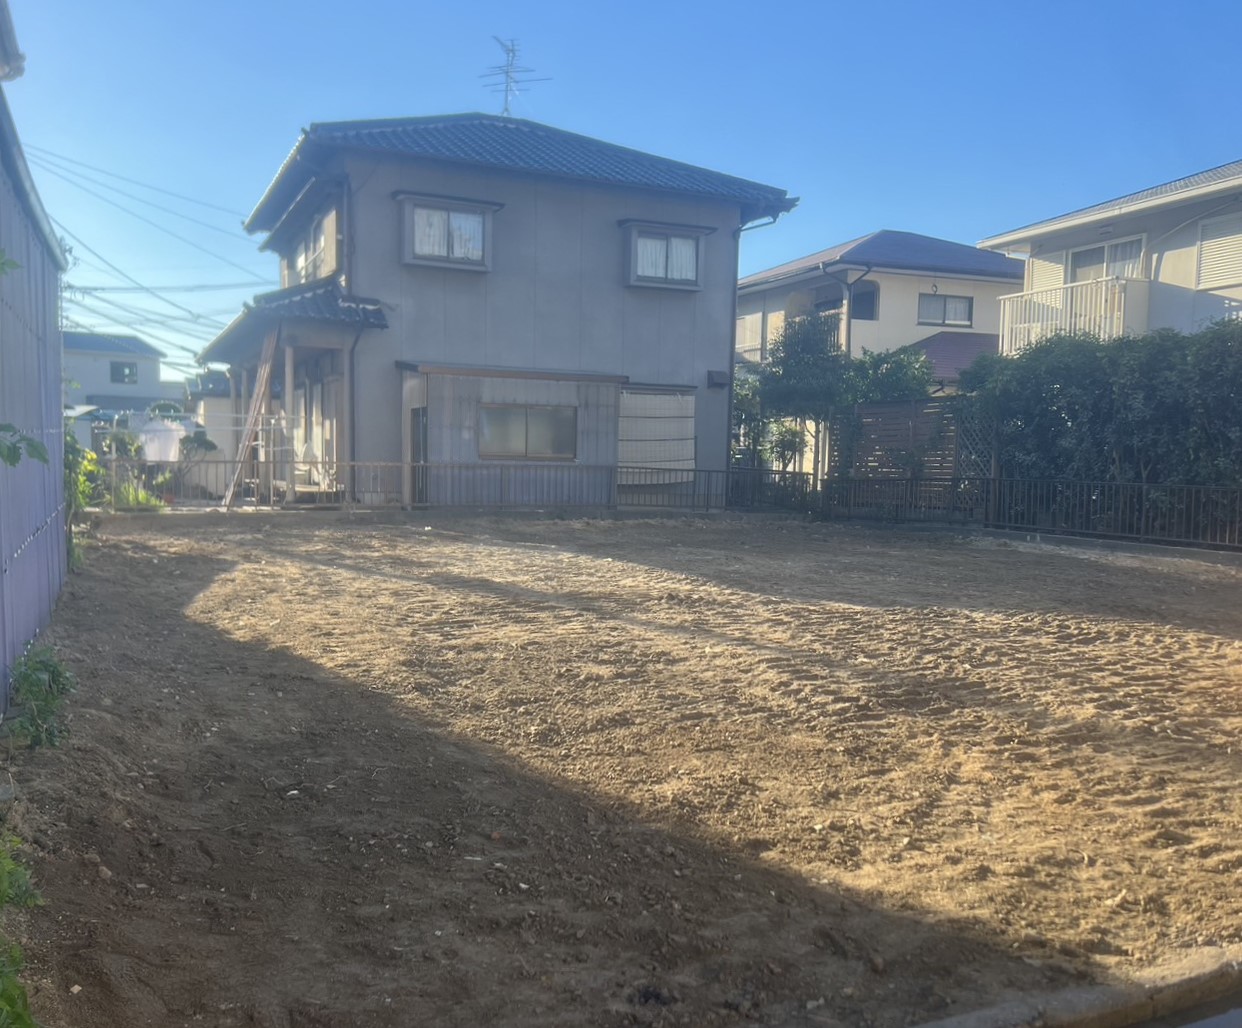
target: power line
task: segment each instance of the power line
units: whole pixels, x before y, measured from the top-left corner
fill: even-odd
[[[86,243],[78,236],[56,219],[52,218],[54,225],[68,237],[76,242],[120,277],[140,290],[169,305],[187,314],[194,316],[196,312],[175,301],[169,299],[150,287],[146,286],[105,258]]]
[[[101,180],[76,172],[75,174],[83,180],[160,211],[181,218],[194,224],[224,235],[235,241],[251,241],[241,233],[231,229],[226,229],[175,210],[119,188]],[[85,189],[80,183],[70,176],[70,170],[58,167],[44,159],[32,156],[31,161],[32,165],[67,182],[80,188]]]
[[[169,293],[175,292],[179,293],[235,290],[252,288],[253,283],[248,282],[240,283],[212,283],[181,285],[165,285],[150,287],[159,291]],[[141,292],[145,291],[146,287],[125,286],[75,286],[71,287],[85,292],[96,293],[106,292],[119,293]]]
[[[191,203],[230,214],[243,220],[247,218],[246,214],[212,203],[181,194],[110,171],[77,159],[58,154],[49,150],[26,143],[22,149],[72,164],[154,191]]]
[[[231,312],[227,310],[222,312],[196,312],[191,316],[166,315],[162,316],[151,310],[122,303],[104,296],[98,296],[87,290],[80,290],[69,283],[64,287],[70,295],[66,298],[74,302],[82,301],[71,294],[75,292],[83,292],[92,300],[137,316],[145,317],[149,315],[156,320],[167,322],[184,322],[209,330],[213,330],[205,322],[212,322],[217,329],[225,327],[227,323],[216,315]]]
[[[184,352],[196,358],[199,351],[185,345],[177,343],[149,330],[144,330],[141,334],[146,339],[160,343],[167,347]],[[93,314],[97,317],[105,319],[105,323],[126,326],[113,315],[108,312],[93,307],[80,301],[72,301],[76,306],[89,314]]]
[[[207,249],[194,241],[127,207],[57,172],[49,172],[54,174],[87,193],[140,221],[147,224],[202,253],[254,277],[257,282],[266,282],[266,279],[237,262]]]

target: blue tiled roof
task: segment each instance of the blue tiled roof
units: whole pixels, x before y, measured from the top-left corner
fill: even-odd
[[[1022,280],[1024,263],[994,252],[951,241],[904,231],[881,230],[773,268],[750,275],[738,281],[740,288],[765,284],[815,269],[822,265],[843,264],[860,265],[875,268]]]
[[[1133,206],[1167,198],[1173,201],[1181,194],[1217,185],[1224,187],[1242,186],[1242,161],[1235,161],[1224,165],[1073,211],[1002,233],[983,241],[982,245],[991,245],[997,240],[1023,232],[1042,232],[1056,227],[1064,223],[1117,213]]]
[[[353,296],[343,292],[335,279],[322,279],[258,295],[200,354],[200,361],[229,363],[257,348],[268,328],[282,321],[288,320],[342,325],[360,330],[370,328],[387,329],[387,322],[379,300]]]
[[[127,336],[70,331],[64,331],[63,336],[64,349],[76,351],[145,357],[163,358],[162,352],[150,344],[135,336]]]
[[[624,147],[530,121],[476,113],[441,116],[311,124],[246,223],[250,231],[270,231],[314,173],[314,151],[339,148],[358,149],[669,192],[739,202],[748,221],[789,211],[797,203],[784,190]]]

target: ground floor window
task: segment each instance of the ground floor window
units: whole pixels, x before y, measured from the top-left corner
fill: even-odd
[[[481,458],[504,459],[570,460],[576,459],[577,429],[577,408],[570,406],[547,406],[494,404],[481,406],[479,416],[479,454]]]

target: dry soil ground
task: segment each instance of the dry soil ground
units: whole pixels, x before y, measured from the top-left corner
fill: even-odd
[[[13,812],[48,904],[24,922],[37,1008],[49,1026],[629,1025],[650,1024],[906,1025],[1085,980],[1116,981],[1192,949],[1242,939],[1242,571],[1189,560],[1123,556],[778,521],[373,520],[310,514],[277,517],[188,515],[110,520],[66,591],[49,638],[81,678],[67,743],[15,759],[21,799]]]

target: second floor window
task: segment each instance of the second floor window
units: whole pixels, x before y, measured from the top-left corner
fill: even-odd
[[[1072,251],[1069,258],[1068,283],[1075,283],[1115,277],[1126,278],[1137,278],[1141,275],[1142,238],[1129,239]]]
[[[283,285],[288,286],[315,281],[333,274],[337,269],[336,210],[332,208],[316,216],[296,239],[283,263]]]
[[[698,237],[657,234],[641,232],[637,235],[636,278],[681,283],[698,283]]]
[[[436,258],[480,263],[483,259],[484,233],[484,219],[482,213],[448,210],[417,206],[414,209],[414,226],[413,253],[415,257]]]
[[[110,379],[113,384],[138,384],[138,370],[137,363],[132,361],[111,361],[110,366]]]
[[[402,260],[409,264],[424,264],[486,271],[490,264],[493,215],[504,206],[481,201],[403,193],[395,194],[403,208]]]
[[[920,293],[918,300],[918,324],[971,327],[973,320],[973,297],[941,294]]]

